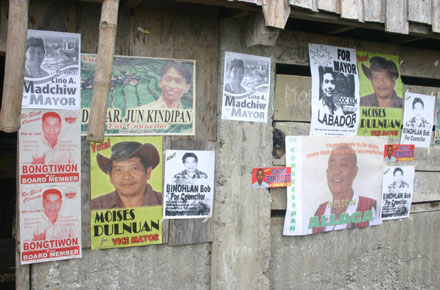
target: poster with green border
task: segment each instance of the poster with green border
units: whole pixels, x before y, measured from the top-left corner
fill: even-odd
[[[106,137],[103,143],[90,143],[90,158],[91,198],[92,202],[91,211],[91,249],[101,249],[162,244],[162,238],[162,155],[162,137],[157,136],[139,137],[135,136],[129,137],[114,137]],[[146,173],[147,183],[156,194],[160,196],[160,205],[148,206],[150,205],[128,208],[113,206],[110,208],[94,208],[93,203],[94,199],[113,193],[118,194],[113,184],[109,174],[103,171],[99,165],[97,157],[100,154],[108,158],[112,157],[112,147],[121,142],[137,142],[143,145],[150,144],[156,148],[159,156],[159,162],[156,167],[151,170],[151,173]],[[147,198],[148,190],[146,190],[145,199]],[[124,162],[127,158],[119,159]],[[118,158],[117,156],[109,161],[111,161]],[[128,177],[128,183],[132,182]]]
[[[114,56],[112,78],[108,101],[108,107],[105,132],[106,136],[149,135],[195,135],[195,105],[196,101],[195,86],[196,77],[195,72],[196,64],[194,60],[183,60],[124,56]],[[81,135],[87,135],[88,125],[92,101],[94,77],[97,59],[96,54],[81,54],[81,109],[82,113],[81,124]]]
[[[372,52],[356,51],[359,70],[360,92],[360,121],[358,131],[358,136],[388,136],[394,138],[400,138],[402,119],[403,89],[403,85],[400,74],[399,56]],[[371,73],[373,71],[377,72],[384,77],[380,78]]]

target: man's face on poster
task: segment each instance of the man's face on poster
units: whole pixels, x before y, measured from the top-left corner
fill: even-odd
[[[413,110],[414,114],[417,119],[421,119],[423,114],[424,108],[423,104],[419,102],[418,102],[414,104],[414,106]]]
[[[353,181],[357,174],[358,168],[355,164],[355,158],[353,154],[354,153],[344,152],[350,149],[343,148],[339,149],[337,147],[331,154],[329,158],[327,172],[327,180],[329,188],[332,194],[345,193],[352,190],[352,185]]]
[[[403,175],[401,171],[396,171],[394,174],[394,178],[397,183],[401,183],[403,179]]]
[[[387,149],[387,153],[388,157],[391,157],[393,152],[393,147],[389,146]]]
[[[198,163],[194,157],[187,157],[184,162],[184,166],[187,172],[193,172],[197,169]]]
[[[61,130],[61,124],[58,118],[54,117],[46,117],[42,124],[42,131],[43,129],[44,138],[50,143],[56,143]]]
[[[384,69],[377,71],[371,71],[371,78],[370,80],[373,88],[377,97],[380,98],[386,99],[387,98],[391,98],[393,94],[396,82],[396,78],[391,77],[388,71]]]
[[[188,92],[190,88],[190,84],[187,84],[185,79],[179,71],[173,67],[170,67],[167,71],[162,77],[160,81],[160,87],[162,91],[162,98],[169,100],[179,100],[184,94]]]
[[[256,177],[258,182],[261,183],[263,181],[264,177],[264,171],[262,170],[257,170],[257,172]]]
[[[44,55],[45,53],[42,47],[38,46],[31,46],[27,49],[26,54],[26,62],[28,66],[31,66],[40,67],[40,66],[44,59]]]
[[[144,195],[147,182],[150,178],[152,169],[151,165],[146,171],[139,157],[134,157],[123,161],[112,161],[112,169],[109,173],[109,177],[110,181],[119,195],[129,197],[133,197],[137,196]]]
[[[43,207],[45,215],[51,220],[56,220],[56,218],[57,218],[62,205],[62,203],[60,195],[56,194],[48,194],[44,200],[43,201]]]
[[[333,97],[335,90],[335,81],[333,75],[330,73],[325,73],[323,76],[322,84],[322,88],[323,92],[326,97]]]
[[[242,79],[243,81],[244,75],[244,71],[243,67],[235,66],[231,69],[231,79],[240,83],[241,83]]]

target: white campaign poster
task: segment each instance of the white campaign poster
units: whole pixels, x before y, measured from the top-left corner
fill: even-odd
[[[25,66],[22,108],[29,108],[58,109],[73,110],[80,109],[80,62],[81,40],[80,34],[71,33],[33,30],[28,31]]]
[[[81,191],[80,182],[81,162],[80,111],[22,109],[19,137],[20,219],[21,259],[22,264],[81,257]]]
[[[312,117],[311,122],[310,135],[329,136],[353,136],[357,134],[359,118],[359,83],[357,62],[355,49],[344,48],[318,44],[309,44],[309,56],[312,79]]]
[[[435,101],[435,96],[425,95],[413,93],[408,93],[405,99],[404,118],[401,140],[401,144],[413,144],[417,147],[421,147],[426,148],[430,146],[434,119]]]
[[[291,167],[291,186],[287,186],[287,206],[283,235],[304,235],[344,229],[367,227],[381,224],[380,215],[382,183],[383,149],[387,139],[376,137],[345,137],[301,136],[286,136],[286,154],[287,166]]]
[[[167,150],[166,153],[163,214],[163,218],[177,219],[180,218],[203,218],[212,216],[212,209],[214,194],[214,179],[215,157],[214,151],[175,150]]]
[[[415,170],[413,166],[389,166],[384,168],[382,192],[383,193],[381,219],[385,220],[390,219],[404,218],[409,216],[412,201]]]
[[[252,55],[230,52],[225,52],[224,77],[223,97],[222,106],[222,119],[242,121],[261,122],[267,122],[269,98],[271,61],[270,58]]]

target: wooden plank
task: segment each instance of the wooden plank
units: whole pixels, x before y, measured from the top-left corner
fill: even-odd
[[[309,66],[308,43],[317,43],[354,48],[358,50],[376,52],[387,54],[398,55],[403,62],[400,67],[402,75],[409,76],[440,79],[440,71],[435,63],[439,58],[438,51],[423,49],[419,49],[406,46],[402,46],[376,42],[363,41],[341,37],[325,36],[288,30],[282,30],[278,39],[276,48],[274,48],[273,57],[274,62],[279,63]]]
[[[432,0],[432,18],[431,16],[432,22],[432,31],[438,33],[440,33],[440,0]]]
[[[356,20],[360,22],[364,22],[364,9],[363,5],[362,0],[340,0],[341,12],[341,18]]]
[[[398,33],[405,34],[409,34],[409,26],[407,18],[407,8],[408,2],[404,1],[386,0],[386,12],[385,31]]]
[[[212,141],[216,139],[217,79],[217,61],[212,61],[218,59],[218,9],[214,7],[198,7],[194,10],[194,6],[182,3],[167,3],[165,10],[161,1],[144,1],[134,12],[130,32],[130,55],[146,56],[196,60],[196,134],[194,139],[208,140]],[[138,31],[137,26],[150,31],[148,35]],[[183,139],[187,137],[172,138]]]
[[[30,1],[29,12],[29,27],[27,28],[33,29],[54,31],[69,32],[75,33],[77,28],[76,3],[71,1],[40,0],[42,1]]]
[[[319,11],[318,10],[318,5],[317,0],[289,0],[289,4],[293,6],[302,8],[309,9],[315,12]]]
[[[385,4],[383,0],[363,0],[364,6],[364,20],[367,21],[384,23],[385,21]]]
[[[91,225],[90,221],[91,217],[90,205],[91,195],[90,169],[90,144],[83,135],[81,138],[81,213],[82,235],[82,248],[91,249]]]
[[[258,13],[248,18],[248,20],[246,23],[246,27],[244,30],[244,37],[247,47],[260,46],[275,46],[279,33],[279,29],[271,27],[267,27],[265,24],[265,20],[262,13]]]
[[[8,4],[8,0],[1,0],[0,3],[0,54],[4,54],[6,51],[6,39],[7,35],[8,9],[9,5]]]
[[[311,117],[311,77],[277,74],[276,77],[275,96],[274,103],[274,120],[281,121],[310,121]]]
[[[431,17],[431,11],[432,5],[431,0],[408,0],[408,21],[412,21],[420,23],[428,24],[432,24]]]
[[[437,191],[440,185],[440,179],[437,177],[439,173],[437,172],[426,172],[416,171],[415,179],[414,184],[414,189],[413,202],[438,202],[440,199],[440,192]],[[272,196],[272,201],[271,210],[285,210],[287,201],[286,192],[286,188],[274,188],[269,190]],[[325,176],[320,178],[326,178]]]
[[[285,26],[290,15],[291,9],[287,1],[281,0],[277,1],[267,1],[266,5],[262,6],[266,26],[274,27],[275,28],[284,29]]]
[[[318,0],[317,3],[318,9],[321,10],[335,13],[340,14],[340,1],[338,0]]]
[[[78,3],[78,33],[81,33],[81,51],[84,53],[92,53],[96,54],[98,48],[99,26],[98,24],[100,19],[100,10],[101,6],[99,4],[87,3]]]
[[[211,242],[213,239],[213,219],[209,218],[207,221],[203,219],[171,219],[169,222],[169,245],[178,245]],[[195,141],[185,140],[181,141],[177,140],[172,142],[172,149],[177,150],[215,150],[215,143],[207,141]]]
[[[439,211],[440,209],[440,202],[436,201],[437,202],[422,203],[412,204],[411,207],[411,213],[417,213],[435,211]]]

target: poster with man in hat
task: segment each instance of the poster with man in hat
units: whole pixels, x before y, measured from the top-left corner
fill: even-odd
[[[369,52],[357,51],[357,58],[359,70],[360,92],[360,121],[358,131],[358,136],[389,136],[395,138],[400,138],[402,119],[402,108],[403,84],[400,76],[399,57],[394,55],[389,55]]]
[[[92,249],[98,249],[124,247],[138,246],[162,243],[162,226],[160,222],[162,218],[162,137],[107,137],[103,143],[90,143],[91,171],[91,243]]]

